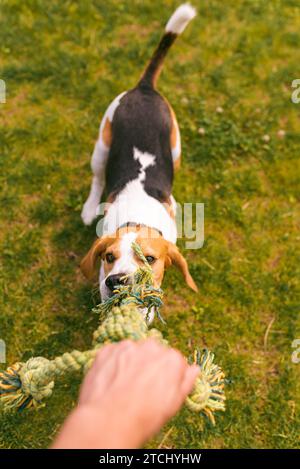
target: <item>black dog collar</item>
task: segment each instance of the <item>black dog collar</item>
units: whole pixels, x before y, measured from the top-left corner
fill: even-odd
[[[149,226],[141,223],[132,222],[128,222],[119,226],[119,229],[126,227],[144,227],[156,230],[161,236],[163,236],[161,231],[159,229],[152,227]]]

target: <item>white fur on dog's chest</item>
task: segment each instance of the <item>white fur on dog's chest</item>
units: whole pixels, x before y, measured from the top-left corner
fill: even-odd
[[[162,232],[163,237],[167,240],[176,243],[177,235],[176,225],[175,221],[171,218],[163,204],[154,198],[148,195],[138,180],[134,180],[127,184],[125,188],[118,195],[113,203],[109,207],[103,221],[103,228],[104,234],[113,234],[121,226],[129,222],[133,222],[138,224],[142,224],[156,229]]]

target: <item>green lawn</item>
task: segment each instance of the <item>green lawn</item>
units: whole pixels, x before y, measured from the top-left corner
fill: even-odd
[[[200,288],[198,296],[184,287],[179,273],[173,270],[167,273],[164,285],[167,299],[164,311],[167,327],[157,323],[171,343],[188,356],[196,346],[211,348],[231,381],[227,388],[227,411],[217,417],[215,428],[185,408],[147,446],[175,448],[274,448],[299,447],[300,364],[291,363],[292,341],[300,336],[299,305],[299,198],[300,106],[291,102],[291,81],[300,77],[300,8],[298,0],[193,0],[199,13],[169,54],[158,87],[171,102],[178,116],[183,142],[183,165],[175,180],[174,194],[179,202],[205,202],[205,244],[199,251],[185,251],[192,273]],[[1,269],[0,286],[0,337],[7,342],[7,363],[28,359],[33,355],[52,357],[75,348],[88,349],[98,318],[90,312],[98,297],[81,275],[78,265],[95,236],[95,229],[83,227],[80,217],[81,207],[88,193],[90,181],[89,161],[102,113],[116,95],[134,85],[159,38],[166,20],[179,2],[171,0],[88,1],[2,0],[0,15],[0,77],[7,83],[7,104],[0,104]],[[0,417],[0,447],[47,447],[67,414],[76,402],[80,375],[58,383],[46,407],[38,411]]]

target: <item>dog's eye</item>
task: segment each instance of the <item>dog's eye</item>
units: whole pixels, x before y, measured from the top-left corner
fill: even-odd
[[[145,256],[147,261],[149,264],[153,264],[154,263],[156,259],[152,256]]]
[[[106,261],[109,263],[113,263],[115,260],[115,256],[111,253],[107,253],[105,257]]]

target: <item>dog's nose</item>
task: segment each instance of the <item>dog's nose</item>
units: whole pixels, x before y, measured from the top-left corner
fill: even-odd
[[[127,283],[127,279],[126,278],[122,278],[127,274],[123,273],[118,273],[120,274],[111,275],[106,278],[105,283],[108,288],[113,292],[117,285],[124,285]]]

